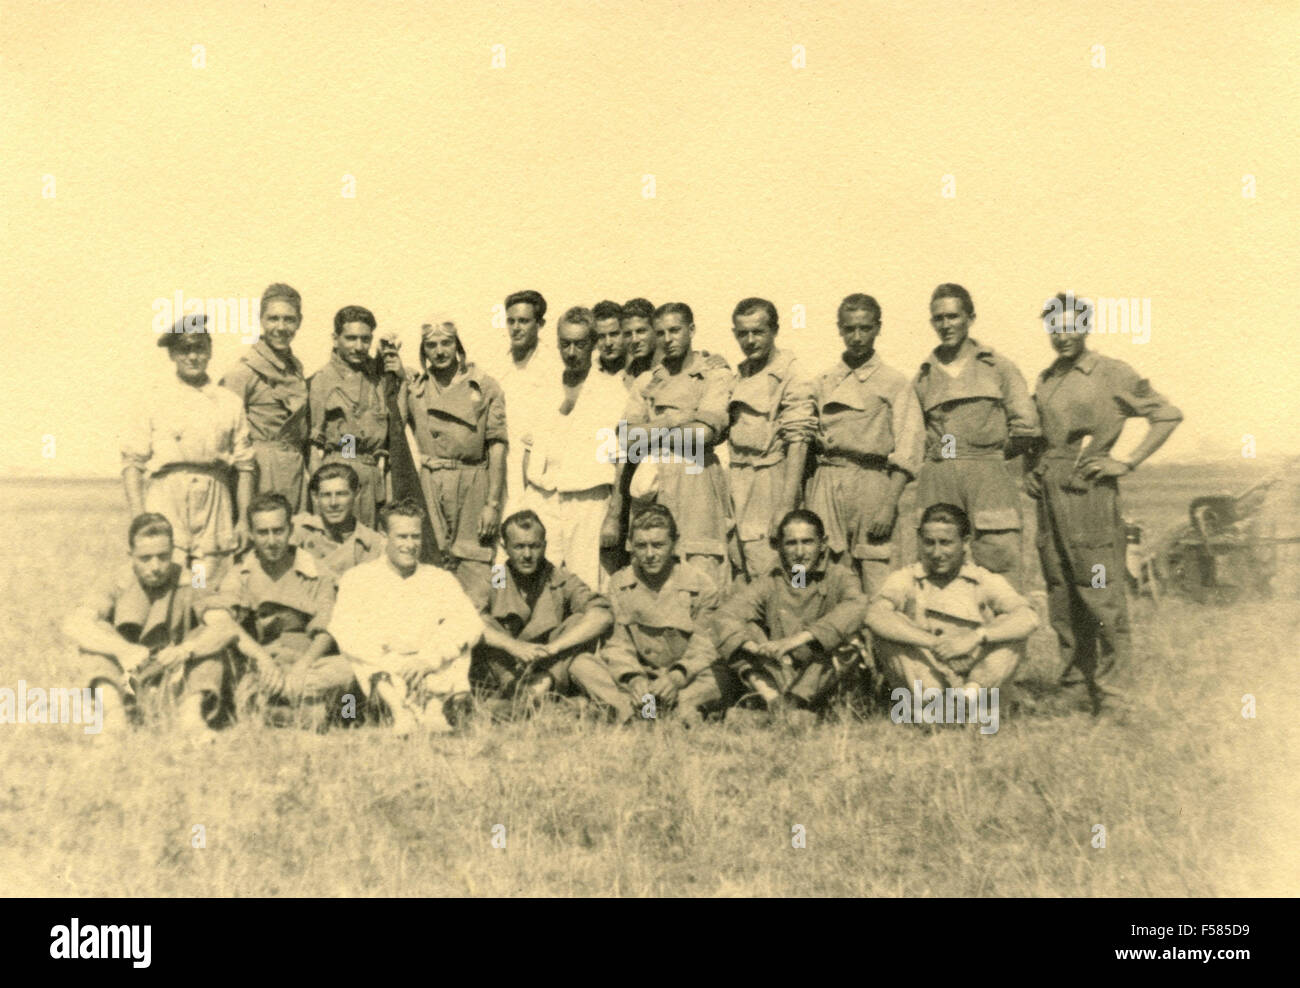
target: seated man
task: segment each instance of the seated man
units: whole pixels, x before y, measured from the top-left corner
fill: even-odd
[[[357,565],[341,577],[329,631],[351,663],[363,694],[377,694],[391,712],[395,731],[407,735],[421,725],[435,732],[448,732],[457,724],[468,700],[470,651],[483,637],[483,622],[455,576],[441,568],[419,563],[426,510],[418,500],[407,498],[386,504],[380,516],[387,539],[384,557]]]
[[[839,679],[840,670],[855,663],[864,648],[859,637],[868,603],[856,574],[844,566],[830,563],[823,520],[811,510],[796,509],[783,516],[773,540],[780,564],[724,601],[715,615],[720,656],[728,657],[741,680],[760,696],[773,716],[783,711],[787,704],[809,716],[821,705]]]
[[[534,511],[524,510],[511,515],[502,525],[501,537],[508,559],[506,566],[489,577],[473,572],[465,589],[484,621],[483,641],[473,649],[470,682],[498,696],[522,694],[535,701],[552,690],[563,695],[572,692],[568,669],[576,655],[594,656],[599,639],[611,629],[613,619],[608,599],[592,591],[581,579],[546,559],[546,529]]]
[[[621,724],[640,712],[648,718],[646,696],[654,696],[654,710],[676,706],[685,725],[699,723],[706,708],[719,706],[729,675],[719,663],[711,632],[712,615],[718,605],[718,593],[710,577],[691,563],[674,559],[679,530],[670,511],[661,505],[651,505],[634,514],[630,526],[628,547],[633,563],[612,576],[610,585],[615,624],[611,639],[604,645],[602,662],[581,656],[572,663],[569,676],[593,699],[610,709]]]
[[[282,494],[266,493],[253,498],[246,515],[254,549],[239,556],[221,584],[217,595],[207,602],[207,614],[222,610],[237,626],[236,649],[256,667],[256,676],[241,682],[241,695],[292,701],[323,698],[348,689],[353,683],[350,664],[337,653],[334,641],[326,630],[334,602],[335,578],[310,552],[294,545],[290,505]]]
[[[875,636],[874,651],[881,672],[892,687],[922,692],[929,687],[974,690],[997,687],[1009,680],[1025,654],[1026,641],[1039,622],[1028,601],[1015,591],[1006,579],[967,560],[973,533],[968,515],[957,506],[940,502],[925,509],[918,530],[918,563],[889,574],[868,609],[867,624]]]
[[[332,462],[318,469],[311,477],[309,490],[316,514],[300,513],[292,519],[291,545],[303,547],[337,576],[359,563],[380,557],[383,553],[383,537],[360,521],[354,511],[361,480],[355,470],[346,463]]]
[[[178,725],[187,731],[204,732],[217,718],[229,665],[226,648],[234,638],[229,628],[200,619],[204,592],[192,587],[188,572],[172,561],[173,529],[162,514],[144,513],[133,519],[128,536],[130,565],[121,569],[67,618],[64,633],[78,645],[90,688],[102,687],[103,715],[111,730],[126,722],[128,712],[137,712],[144,691],[174,708]]]

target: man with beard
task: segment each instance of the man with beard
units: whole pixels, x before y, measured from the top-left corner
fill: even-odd
[[[354,469],[359,481],[353,509],[358,520],[369,528],[375,524],[377,508],[386,500],[385,475],[387,462],[388,416],[383,387],[383,370],[369,353],[377,321],[370,311],[360,306],[346,306],[334,316],[333,352],[328,363],[314,374],[308,382],[312,448],[309,462],[313,475],[320,464],[343,463]]]
[[[502,525],[502,541],[508,561],[503,571],[486,580],[477,575],[466,591],[484,621],[483,641],[473,649],[470,676],[471,683],[496,696],[537,700],[552,691],[564,696],[573,692],[568,669],[577,656],[594,658],[598,641],[613,625],[609,602],[566,568],[547,559],[547,530],[534,511],[526,510],[508,517]]]
[[[859,636],[868,604],[855,574],[848,567],[829,563],[823,521],[812,511],[799,509],[789,512],[777,525],[774,538],[780,563],[767,574],[740,589],[720,605],[715,619],[720,655],[729,659],[742,682],[759,695],[773,717],[788,711],[794,720],[813,719],[846,667],[853,666],[865,649]]]
[[[357,519],[354,506],[360,482],[356,472],[348,463],[334,462],[321,467],[312,476],[308,490],[317,513],[296,515],[292,520],[291,543],[307,550],[337,576],[360,563],[383,555],[383,536]]]

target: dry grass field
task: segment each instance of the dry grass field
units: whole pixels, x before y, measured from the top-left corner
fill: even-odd
[[[1056,703],[1006,712],[994,736],[955,726],[932,730],[843,715],[802,732],[713,724],[688,734],[666,722],[619,730],[549,710],[531,722],[472,729],[462,737],[398,740],[373,727],[314,734],[239,724],[202,746],[147,728],[112,744],[75,726],[0,725],[0,872],[7,895],[135,896],[620,895],[1154,896],[1300,893],[1296,787],[1300,685],[1295,566],[1279,573],[1276,598],[1218,608],[1135,600],[1135,669],[1130,711],[1096,718]],[[67,610],[123,552],[125,509],[115,484],[0,484],[0,503],[11,534],[0,550],[0,686],[79,686],[57,625]],[[1180,518],[1192,493],[1243,487],[1253,476],[1241,468],[1152,466],[1128,481],[1125,504],[1153,530]],[[1050,680],[1056,667],[1054,642],[1040,629],[1032,640],[1028,679]],[[1242,717],[1242,696],[1256,697],[1257,717]],[[191,846],[194,826],[203,826],[206,847]],[[803,827],[807,847],[791,846],[794,827]],[[1106,847],[1093,847],[1096,824],[1105,827]],[[504,847],[493,846],[495,825],[504,826]]]

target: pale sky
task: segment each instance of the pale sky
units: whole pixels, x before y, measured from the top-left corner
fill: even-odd
[[[0,164],[4,251],[0,287],[12,350],[0,371],[11,419],[2,450],[6,474],[115,475],[125,400],[171,372],[151,327],[156,297],[258,296],[268,283],[286,280],[304,295],[304,321],[295,348],[311,372],[327,359],[333,312],[360,303],[404,336],[412,360],[422,318],[438,310],[458,315],[471,358],[484,362],[506,345],[490,315],[510,290],[537,288],[552,304],[545,345],[565,307],[636,296],[689,302],[697,314],[697,345],[737,358],[728,316],[741,296],[769,296],[782,312],[780,342],[818,371],[838,356],[834,308],[848,292],[871,292],[883,305],[882,358],[910,375],[934,344],[927,299],[938,282],[958,281],[973,293],[978,317],[972,334],[1013,358],[1030,381],[1052,358],[1036,313],[1053,292],[1151,299],[1150,342],[1115,335],[1091,341],[1096,350],[1129,361],[1185,412],[1186,422],[1158,457],[1167,460],[1238,457],[1244,434],[1255,435],[1261,458],[1294,453],[1295,377],[1288,295],[1297,283],[1297,44],[1300,4],[1247,2],[1131,4],[595,3],[185,3],[0,3]],[[237,337],[218,338],[212,369],[220,373],[240,355]],[[790,325],[793,305],[806,306],[807,328]],[[355,177],[356,198],[343,198],[344,175]],[[42,457],[43,436],[54,435],[56,456]],[[956,198],[941,196],[945,175],[955,178]],[[493,45],[504,45],[505,66],[493,68]],[[654,175],[655,198],[643,197],[644,175]],[[1243,197],[1244,176],[1254,176],[1255,198]]]

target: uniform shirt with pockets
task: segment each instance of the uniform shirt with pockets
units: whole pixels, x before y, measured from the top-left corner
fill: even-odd
[[[715,661],[716,651],[712,638],[712,619],[719,602],[717,590],[707,575],[687,562],[674,562],[667,578],[657,591],[644,584],[630,565],[611,577],[610,592],[615,622],[612,636],[604,647],[604,657],[616,681],[623,682],[637,675],[679,668],[689,681]]]
[[[353,436],[355,453],[372,456],[386,449],[388,436],[388,414],[383,392],[383,376],[369,356],[363,369],[352,368],[334,352],[327,364],[315,373],[308,382],[311,431],[311,442],[321,449],[336,452],[345,449],[345,436]]]
[[[1040,435],[1038,416],[1023,376],[1013,363],[975,340],[966,339],[957,355],[960,372],[953,376],[940,367],[936,351],[922,363],[913,384],[923,412],[926,426],[925,457],[930,460],[949,458],[998,457],[1011,437],[1034,437]]]
[[[505,568],[505,582],[503,586],[496,586],[489,576],[479,571],[471,573],[466,591],[485,623],[517,640],[536,643],[545,642],[562,623],[573,615],[582,615],[594,609],[610,611],[608,598],[591,590],[586,583],[563,567],[544,559],[539,574],[539,590],[531,601],[521,588],[510,565]]]
[[[845,454],[887,460],[889,465],[914,478],[919,470],[923,450],[924,422],[915,393],[904,376],[881,361],[878,353],[854,370],[841,360],[814,380],[814,395],[818,418],[817,444],[824,455]]]
[[[508,441],[505,395],[494,379],[471,364],[457,373],[446,387],[441,390],[429,372],[416,375],[408,385],[406,402],[414,434],[421,456],[475,463],[484,460],[488,443]]]
[[[308,438],[308,390],[301,363],[294,355],[281,356],[264,341],[259,341],[250,348],[220,382],[242,399],[248,420],[251,436],[254,441],[282,440],[297,445],[305,444]]]
[[[288,631],[310,634],[325,630],[331,618],[335,597],[335,577],[304,549],[293,548],[293,564],[277,579],[272,579],[264,570],[255,552],[251,550],[244,553],[223,580],[216,597],[209,605],[209,609],[224,608],[261,644],[271,644]]]

